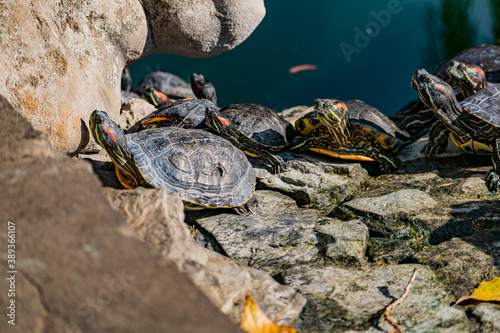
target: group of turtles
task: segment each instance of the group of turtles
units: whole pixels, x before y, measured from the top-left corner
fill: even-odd
[[[431,75],[423,69],[417,70],[410,81],[420,98],[397,113],[402,119],[400,127],[378,110],[358,100],[344,102],[333,99],[316,99],[313,111],[297,119],[293,125],[272,110],[260,104],[233,104],[221,109],[217,104],[215,87],[200,74],[192,74],[190,87],[183,86],[181,80],[169,73],[157,72],[146,77],[134,88],[135,92],[155,105],[157,109],[124,131],[103,111],[94,111],[90,118],[90,127],[95,141],[106,150],[111,159],[118,178],[125,188],[164,188],[169,192],[178,192],[187,209],[231,208],[239,214],[253,214],[259,202],[254,194],[256,181],[253,169],[245,155],[266,158],[274,174],[286,172],[286,162],[276,153],[286,149],[298,152],[307,150],[337,158],[356,160],[378,173],[395,171],[403,165],[395,154],[425,131],[429,131],[429,144],[423,149],[426,155],[431,156],[444,152],[448,138],[467,154],[492,154],[493,167],[486,176],[487,187],[492,191],[500,189],[500,86],[494,83],[500,81],[500,46],[482,45],[461,52],[443,63]],[[129,77],[125,71],[121,82],[126,82]]]

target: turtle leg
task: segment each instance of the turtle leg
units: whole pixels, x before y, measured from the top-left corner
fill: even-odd
[[[113,171],[114,173],[115,169],[115,166],[113,162],[109,161],[104,163],[103,163],[100,168],[101,170],[108,171]]]
[[[400,124],[400,127],[406,130],[413,137],[417,137],[421,136],[425,129],[429,127],[433,123],[434,123],[439,119],[435,115],[432,110],[427,108],[422,110],[417,113],[409,115],[402,120]]]
[[[261,150],[260,152],[263,157],[267,159],[270,163],[272,167],[272,172],[275,174],[280,174],[280,173],[285,171],[286,169],[285,161],[279,156],[275,155],[270,152],[266,150]]]
[[[258,207],[258,200],[256,196],[255,197],[255,193],[246,203],[240,206],[232,208],[239,215],[255,215],[256,208]]]
[[[378,141],[374,138],[369,133],[364,130],[356,130],[352,138],[352,146],[348,147],[348,151],[355,153],[357,155],[370,157],[371,158],[378,162],[377,171],[382,173],[391,172],[396,170],[400,168],[403,164],[399,158],[395,157],[387,151],[384,151]]]
[[[428,144],[423,148],[422,153],[426,156],[434,156],[441,153],[445,151],[448,143],[448,138],[451,131],[449,129],[445,124],[440,121],[436,121],[432,126],[430,131]]]
[[[493,192],[498,192],[500,189],[500,137],[494,141],[492,157],[493,167],[486,176],[486,184],[489,190]]]

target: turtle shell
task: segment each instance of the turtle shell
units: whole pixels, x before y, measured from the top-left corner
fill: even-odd
[[[494,85],[481,90],[475,94],[465,99],[460,103],[464,110],[477,117],[489,124],[493,125],[496,127],[500,127],[500,85]]]
[[[156,90],[161,92],[165,94],[176,95],[187,97],[194,97],[190,84],[185,81],[180,77],[174,74],[166,72],[159,71],[148,74],[131,90],[134,92],[142,96],[143,94],[143,90],[145,86],[151,86]]]
[[[160,127],[180,127],[190,129],[200,129],[205,127],[205,112],[206,108],[215,108],[216,110],[220,109],[208,100],[194,99],[185,99],[162,107],[143,118],[130,127],[125,133],[132,133],[140,131],[147,128]],[[148,124],[145,123],[155,118],[165,118],[169,120],[159,121]]]
[[[257,143],[273,151],[279,151],[291,143],[296,134],[292,125],[281,117],[274,111],[264,105],[256,104],[232,104],[220,110],[220,113],[231,120],[234,126],[248,137]]]
[[[127,144],[130,151],[133,155],[137,166],[146,180],[156,188],[165,188],[167,192],[177,192],[183,201],[207,208],[237,207],[245,203],[252,197],[256,182],[254,171],[242,151],[233,146],[230,142],[220,137],[202,130],[175,128],[166,128],[150,129],[126,135]]]

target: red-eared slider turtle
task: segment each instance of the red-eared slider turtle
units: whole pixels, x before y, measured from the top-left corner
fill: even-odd
[[[169,104],[151,113],[137,122],[125,132],[128,133],[134,133],[148,128],[169,127],[180,127],[188,129],[202,129],[206,127],[205,122],[205,110],[208,108],[218,110],[220,109],[208,100],[196,99],[186,99]]]
[[[164,94],[172,99],[176,99],[193,98],[195,97],[191,89],[190,84],[185,81],[177,75],[166,72],[159,71],[148,74],[131,90],[144,97],[144,88],[147,86],[151,86],[155,90]]]
[[[215,105],[217,105],[217,100],[216,91],[214,85],[201,74],[192,73],[190,80],[191,87],[193,92],[197,98],[202,99],[206,99],[210,101]]]
[[[483,44],[478,46],[472,47],[455,54],[440,64],[431,74],[438,77],[448,83],[454,88],[458,88],[447,73],[449,66],[455,61],[465,62],[479,66],[485,73],[487,81],[495,83],[500,82],[500,46],[496,45]],[[403,117],[400,126],[406,130],[416,138],[422,135],[437,119],[432,111],[428,108],[419,100],[411,102],[406,106],[396,112],[395,117]],[[462,95],[460,89],[455,89],[455,93]],[[457,96],[459,102],[464,96]]]
[[[371,134],[379,143],[384,150],[388,150],[392,153],[396,153],[409,142],[410,138],[409,134],[405,131],[399,128],[392,120],[375,108],[359,100],[349,100],[344,103],[348,109],[349,119],[353,126],[366,131]],[[296,131],[301,135],[307,137],[315,129],[320,126],[324,126],[321,122],[315,111],[313,111],[296,120],[295,125]]]
[[[491,83],[486,80],[486,75],[484,71],[480,66],[472,64],[465,62],[456,61],[452,61],[447,71],[449,78],[462,89],[462,93],[464,98],[469,97],[481,90],[497,83]]]
[[[129,189],[138,187],[151,188],[165,188],[167,192],[177,192],[185,204],[186,209],[222,208],[233,208],[239,214],[252,213],[258,203],[254,193],[256,181],[254,171],[244,154],[227,140],[202,130],[171,128],[148,129],[137,133],[125,135],[104,111],[94,111],[90,118],[90,128],[95,140],[106,150],[114,165],[118,178],[125,188]]]
[[[378,162],[378,170],[383,172],[396,170],[401,166],[401,162],[389,153],[383,150],[376,138],[368,131],[350,122],[348,108],[343,102],[332,99],[316,99],[314,109],[323,126],[314,129],[304,141],[290,148],[290,150],[301,151],[308,150],[338,158],[368,162]]]
[[[146,85],[143,89],[143,95],[146,100],[147,101],[152,104],[157,108],[163,107],[164,106],[170,103],[169,99],[168,98],[165,94],[160,91],[154,89],[152,86]]]
[[[492,152],[493,168],[487,175],[486,180],[488,188],[492,191],[497,191],[500,187],[500,104],[500,86],[496,85],[482,90],[459,103],[456,98],[452,87],[442,80],[422,69],[416,71],[412,77],[412,86],[417,92],[421,100],[433,111],[440,121],[432,126],[429,144],[423,151],[428,155],[434,155],[443,150],[446,145],[446,139],[449,135],[454,143],[465,152],[478,154]]]
[[[207,109],[205,122],[208,126],[242,150],[246,155],[254,157],[264,156],[271,164],[273,173],[278,174],[286,169],[283,159],[275,154],[289,145],[295,136],[295,132],[292,125],[283,119],[275,112],[264,105],[256,104],[234,104],[220,110],[219,112],[213,109]]]

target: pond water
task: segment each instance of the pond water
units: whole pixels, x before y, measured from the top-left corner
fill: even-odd
[[[174,73],[188,81],[192,72],[201,73],[216,86],[220,107],[233,103],[258,103],[266,105],[277,111],[296,105],[313,105],[315,98],[360,99],[378,108],[386,114],[392,114],[409,101],[418,97],[410,86],[411,75],[418,68],[432,69],[448,56],[467,47],[483,43],[495,43],[500,36],[500,0],[359,0],[355,1],[335,0],[311,0],[307,1],[273,0],[265,2],[267,13],[264,19],[250,37],[235,49],[219,56],[203,59],[194,59],[168,54],[151,55],[134,63],[130,67],[135,84],[146,74],[159,70]],[[304,64],[316,65],[317,69],[290,73],[289,68]]]

